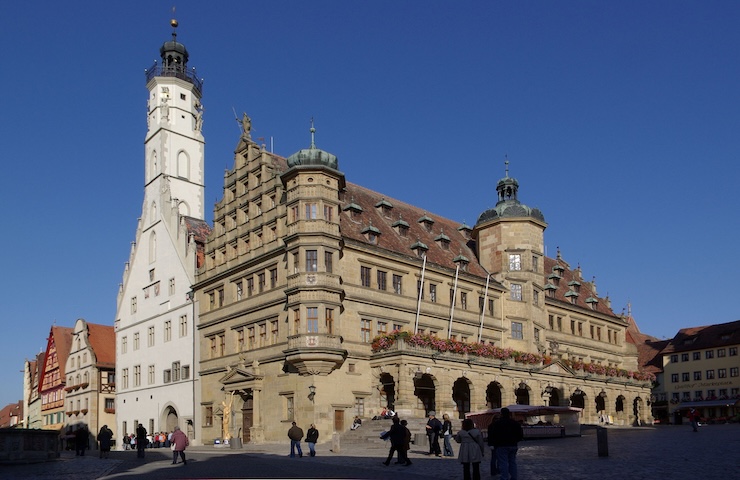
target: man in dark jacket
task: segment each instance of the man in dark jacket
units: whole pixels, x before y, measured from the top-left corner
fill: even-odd
[[[429,455],[434,454],[439,457],[441,456],[441,449],[439,443],[439,434],[442,429],[442,424],[439,419],[436,418],[436,412],[431,410],[428,414],[429,419],[426,426],[426,432],[429,440],[430,448]]]
[[[138,424],[136,431],[136,440],[137,454],[137,458],[145,458],[145,450],[148,445],[147,432],[146,428],[142,424]]]
[[[302,450],[300,444],[300,442],[303,437],[304,433],[302,429],[298,426],[294,420],[291,427],[288,432],[288,436],[291,442],[291,447],[290,456],[291,458],[295,457],[295,450],[297,449],[298,454],[299,458],[302,457]]]
[[[523,439],[523,431],[520,424],[511,418],[511,414],[509,409],[505,407],[501,409],[501,418],[493,424],[489,431],[489,441],[495,448],[498,466],[501,475],[500,480],[517,480],[517,466],[516,462],[517,446],[518,442]]]
[[[392,420],[392,425],[389,431],[381,435],[381,438],[385,440],[390,438],[391,445],[388,456],[384,464],[384,465],[388,466],[393,457],[394,453],[398,451],[398,463],[401,463],[407,466],[412,464],[408,459],[405,446],[406,440],[406,434],[407,428],[400,424],[398,416],[394,416]]]

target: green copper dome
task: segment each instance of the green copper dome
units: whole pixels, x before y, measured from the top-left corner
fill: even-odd
[[[508,172],[508,159],[507,164],[506,176],[498,182],[496,188],[498,195],[498,201],[494,207],[483,212],[478,218],[477,225],[498,218],[513,218],[530,217],[545,222],[543,213],[538,208],[531,208],[519,202],[517,195],[519,186],[516,179],[509,177]]]
[[[312,125],[310,130],[311,134],[311,144],[309,148],[301,150],[291,155],[287,159],[287,164],[289,168],[302,165],[309,166],[324,166],[338,171],[338,160],[336,156],[323,150],[317,148],[314,141],[314,136],[315,130],[312,120]]]

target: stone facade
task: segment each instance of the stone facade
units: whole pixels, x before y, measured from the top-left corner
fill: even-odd
[[[346,431],[355,414],[368,418],[389,405],[403,416],[423,417],[432,409],[461,419],[467,412],[516,403],[581,406],[583,423],[610,419],[619,424],[649,423],[650,376],[638,373],[637,350],[625,333],[629,322],[612,312],[608,298],[598,298],[595,282],[587,282],[558,255],[555,259],[544,256],[544,218],[539,210],[526,207],[517,200],[518,183],[507,175],[498,185],[499,202],[471,227],[429,213],[424,210],[345,181],[335,156],[312,146],[285,159],[268,152],[243,134],[236,151],[234,168],[225,174],[223,199],[214,208],[214,228],[205,245],[205,265],[199,270],[194,288],[200,307],[199,324],[202,429],[204,442],[236,436],[245,442],[283,441],[292,420],[305,427],[314,422],[327,441],[330,433]]]

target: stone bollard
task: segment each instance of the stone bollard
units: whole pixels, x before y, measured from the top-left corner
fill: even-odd
[[[607,429],[601,426],[597,426],[596,431],[598,454],[599,457],[608,457],[608,440]]]
[[[340,436],[337,432],[332,435],[332,447],[331,451],[334,453],[340,453]]]

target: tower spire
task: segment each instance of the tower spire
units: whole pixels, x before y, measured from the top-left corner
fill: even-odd
[[[315,132],[316,130],[314,126],[314,119],[312,116],[310,121],[311,127],[310,126],[311,139],[310,149],[314,149],[316,148],[315,141]]]

